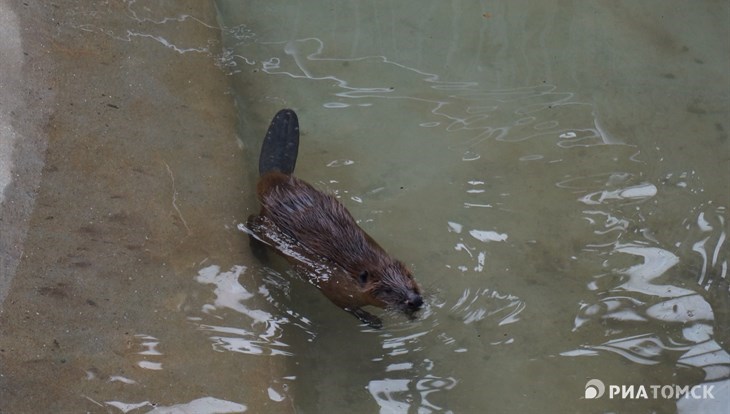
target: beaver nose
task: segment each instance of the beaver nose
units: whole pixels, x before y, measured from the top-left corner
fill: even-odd
[[[416,310],[420,308],[423,304],[423,300],[422,298],[419,294],[413,293],[409,293],[408,298],[406,301],[406,306],[411,309]]]

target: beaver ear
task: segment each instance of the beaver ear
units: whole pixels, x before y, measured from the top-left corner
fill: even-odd
[[[361,285],[364,286],[367,282],[369,275],[370,274],[366,271],[362,271],[359,275],[359,280]]]

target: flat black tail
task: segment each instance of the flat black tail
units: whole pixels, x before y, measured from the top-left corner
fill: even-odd
[[[267,132],[262,145],[259,161],[259,171],[260,175],[273,171],[277,171],[289,175],[293,173],[295,166],[298,153],[299,139],[299,127],[297,115],[292,109],[282,109],[273,118]]]

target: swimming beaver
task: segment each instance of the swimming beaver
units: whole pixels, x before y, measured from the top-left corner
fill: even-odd
[[[282,109],[273,118],[263,142],[259,162],[260,179],[257,185],[257,193],[261,206],[260,214],[249,217],[247,225],[254,251],[261,248],[260,242],[270,246],[286,258],[298,272],[305,274],[308,280],[320,288],[331,301],[372,327],[381,327],[381,320],[361,308],[367,305],[404,311],[411,319],[423,303],[419,288],[407,266],[393,258],[358,226],[346,208],[333,196],[322,192],[292,175],[298,154],[299,128],[297,114],[289,109]]]

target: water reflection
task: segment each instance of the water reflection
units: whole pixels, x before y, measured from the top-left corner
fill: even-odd
[[[426,199],[408,198],[408,205],[434,207],[419,221],[436,223],[437,231],[413,242],[426,252],[415,260],[445,265],[433,271],[430,302],[415,325],[392,320],[384,332],[319,325],[276,298],[289,296],[287,278],[273,272],[253,272],[253,267],[235,266],[224,272],[217,265],[201,269],[195,279],[215,297],[188,320],[210,339],[212,350],[252,356],[289,356],[298,363],[320,348],[294,348],[290,339],[295,332],[314,342],[328,329],[343,329],[344,334],[330,340],[338,348],[325,356],[325,375],[338,368],[337,357],[344,355],[348,366],[365,372],[336,384],[347,389],[365,388],[382,412],[449,411],[444,393],[470,401],[487,401],[476,388],[485,378],[473,372],[486,365],[482,358],[496,348],[512,349],[516,359],[569,343],[575,347],[562,348],[565,359],[619,355],[634,364],[702,369],[705,381],[728,382],[730,359],[716,340],[716,316],[705,295],[719,291],[727,279],[726,208],[703,204],[686,213],[667,209],[673,190],[685,190],[694,196],[703,192],[702,180],[689,170],[667,172],[662,180],[652,179],[652,170],[666,167],[604,127],[599,109],[562,84],[539,83],[515,88],[491,88],[478,82],[452,81],[380,54],[339,59],[338,44],[322,37],[261,35],[242,23],[222,29],[236,41],[216,59],[232,75],[252,69],[278,80],[293,80],[311,99],[301,104],[321,107],[351,122],[347,110],[377,109],[398,102],[398,127],[411,122],[413,128],[403,127],[403,136],[421,136],[419,147],[435,147],[434,154],[418,152],[417,162],[406,163],[424,176],[410,182],[430,188]],[[163,23],[189,24],[195,21],[183,15],[161,19],[135,10],[139,4],[128,2],[132,17],[145,28],[107,35],[123,40],[148,38],[178,53],[210,53],[209,45],[194,45],[156,35],[154,27]],[[520,283],[533,268],[520,262],[539,261],[524,255],[526,241],[561,247],[546,250],[538,295]],[[288,397],[288,383],[301,383],[305,391],[317,388],[309,371],[275,379],[263,386],[270,401],[280,402]],[[553,296],[576,307],[573,325],[547,331],[541,317],[555,323],[554,304],[541,298]],[[370,195],[399,193],[378,182],[375,189],[350,198],[381,220],[387,219]],[[578,293],[562,286],[566,258],[597,266],[571,275],[582,285]],[[340,171],[363,164],[349,155],[336,153],[323,165]],[[266,90],[252,108],[265,102],[290,103],[269,90],[275,82],[262,82]],[[510,283],[497,255],[498,250],[521,271]],[[368,344],[375,337],[374,345],[360,354],[348,349],[351,342]],[[501,168],[523,179],[508,180],[488,174]],[[140,337],[146,351],[158,350],[154,336]],[[384,182],[403,180],[400,171],[386,171]],[[681,222],[688,234],[663,231]],[[527,319],[527,305],[546,314]],[[252,306],[253,298],[265,300],[273,309]],[[538,207],[555,214],[533,220]],[[425,256],[441,247],[446,251],[433,260]],[[342,194],[358,190],[342,180]],[[380,170],[366,164],[368,180]],[[574,404],[572,391],[563,389],[562,396]],[[696,285],[679,275],[696,273]],[[563,370],[547,365],[552,375],[568,374]],[[590,231],[583,235],[575,222],[586,224]],[[607,370],[610,364],[599,360],[596,365]],[[402,157],[407,158],[413,147],[405,147]],[[158,364],[150,354],[144,364]],[[521,385],[533,381],[522,373]],[[553,195],[563,189],[566,200]],[[369,356],[373,366],[361,367]],[[535,341],[526,332],[539,332]],[[556,198],[545,201],[538,193]],[[254,95],[256,87],[241,93]],[[514,375],[504,370],[493,375]],[[462,194],[450,189],[461,186]],[[584,337],[582,346],[573,343]]]
[[[725,239],[724,218],[725,208],[720,208],[711,217],[717,226],[710,225],[704,211],[699,213],[694,223],[687,223],[688,234],[702,238],[697,241],[680,240],[673,245],[675,249],[687,244],[701,257],[700,269],[697,273],[697,288],[684,282],[680,285],[671,283],[682,261],[679,256],[660,246],[661,243],[649,228],[635,229],[636,223],[643,220],[643,215],[622,216],[622,209],[610,208],[612,202],[627,205],[638,205],[658,195],[659,189],[652,183],[630,184],[638,178],[628,173],[610,173],[581,178],[574,178],[558,183],[559,187],[587,193],[578,200],[589,206],[598,206],[598,210],[584,210],[585,219],[594,229],[594,234],[606,240],[589,245],[589,251],[607,258],[603,265],[610,271],[594,276],[586,287],[597,294],[596,301],[582,301],[575,319],[573,331],[591,329],[591,325],[609,327],[604,334],[609,339],[601,343],[585,344],[580,348],[564,352],[560,355],[575,357],[597,356],[602,352],[615,353],[635,363],[646,365],[655,365],[669,362],[680,368],[696,368],[704,371],[704,383],[726,389],[730,383],[730,354],[716,342],[713,324],[716,318],[712,307],[698,287],[708,290],[720,288],[721,281],[726,279],[727,259],[720,252]],[[664,330],[624,336],[626,332],[651,331],[652,321],[660,322]],[[689,412],[699,408],[692,403],[680,402],[678,408]],[[625,262],[626,255],[638,259],[639,263],[626,267],[617,264]],[[639,234],[644,238],[629,242],[622,241],[632,234]],[[590,191],[597,186],[618,188],[598,191]],[[716,403],[710,402],[706,407],[712,407]]]
[[[240,72],[239,62],[271,75],[311,81],[328,81],[328,88],[338,101],[320,103],[326,109],[342,109],[352,107],[369,107],[380,101],[416,102],[428,108],[433,120],[422,120],[416,124],[423,128],[439,128],[448,133],[458,134],[461,138],[451,148],[463,151],[463,161],[473,161],[481,159],[477,147],[490,139],[516,143],[531,140],[552,139],[562,148],[583,147],[622,143],[622,141],[606,131],[593,104],[579,101],[573,92],[559,91],[555,85],[545,84],[500,90],[487,90],[477,82],[459,82],[443,80],[438,74],[426,72],[399,62],[385,56],[367,56],[352,58],[338,58],[330,56],[325,52],[325,41],[319,38],[311,37],[282,42],[252,42],[253,34],[241,38],[233,37],[235,41],[226,48],[224,65],[233,74]],[[267,54],[271,57],[257,59],[251,56],[260,53]],[[369,76],[373,72],[379,73],[378,77]],[[501,123],[505,119],[511,120],[506,124]]]
[[[448,289],[414,329],[388,327],[394,333],[381,335],[382,354],[371,361],[384,364],[371,369],[368,391],[383,411],[448,410],[430,402],[438,391],[472,395],[460,385],[479,376],[462,371],[455,377],[428,355],[449,354],[477,361],[486,352],[484,346],[512,346],[521,338],[495,329],[520,321],[528,301],[513,293],[509,283],[506,289],[492,288],[493,279],[477,278],[487,270],[495,278],[501,276],[489,261],[501,245],[518,249],[523,242],[563,243],[571,249],[553,253],[597,265],[600,270],[586,275],[572,329],[575,335],[589,330],[591,340],[573,349],[561,349],[564,357],[599,357],[606,353],[618,355],[636,364],[699,368],[705,371],[705,381],[727,381],[729,358],[714,339],[715,314],[697,287],[674,281],[678,268],[686,259],[675,250],[679,241],[663,239],[656,234],[664,229],[650,220],[674,188],[700,191],[688,181],[690,174],[668,174],[663,182],[646,175],[646,154],[606,128],[594,103],[581,101],[577,93],[547,83],[516,88],[490,90],[476,82],[449,82],[434,74],[397,62],[387,56],[335,57],[325,52],[326,41],[314,36],[294,40],[252,43],[248,37],[230,47],[230,68],[236,68],[235,61],[244,62],[276,78],[322,82],[313,103],[348,119],[347,109],[393,105],[393,101],[418,107],[418,116],[401,118],[414,124],[401,128],[446,152],[426,155],[443,162],[439,169],[413,162],[413,170],[424,171],[424,181],[450,180],[429,193],[443,195],[448,212],[430,217],[447,225],[433,237],[453,249],[439,258],[447,270],[463,276],[458,294]],[[713,288],[727,275],[727,260],[723,255],[725,212],[723,208],[714,216],[700,215],[694,228],[704,234],[691,247],[701,260],[698,285]],[[490,170],[480,162],[494,148],[523,149],[513,160],[541,166],[530,170],[540,177],[528,180],[531,190],[522,189],[522,181],[477,174],[478,170]],[[506,211],[536,215],[524,207],[542,204],[531,192],[551,193],[563,189],[568,196],[544,202],[558,214],[526,223],[500,222],[495,216]],[[574,299],[570,292],[554,284],[550,293],[557,297]],[[576,221],[586,223],[590,231],[583,238],[569,239],[580,231]],[[548,226],[558,231],[542,233],[529,228],[529,224]],[[329,166],[357,166],[358,160],[349,163],[329,161]],[[367,208],[374,200],[358,196],[356,201]],[[499,194],[493,189],[500,179],[507,183]],[[466,331],[473,328],[479,339],[470,339]],[[453,191],[455,182],[464,190],[460,195]],[[454,165],[451,152],[459,155],[455,159],[465,165]],[[508,161],[498,165],[519,170]],[[545,278],[561,273],[552,268]],[[545,339],[552,344],[562,342],[553,337]],[[419,145],[407,148],[421,152]],[[569,215],[577,210],[579,220]],[[512,147],[495,147],[494,142]],[[510,256],[520,261],[520,253]],[[549,333],[558,337],[567,333]]]
[[[449,391],[460,385],[458,377],[441,374],[452,370],[432,356],[440,354],[466,354],[471,346],[462,339],[474,331],[484,338],[477,345],[499,346],[511,344],[515,339],[506,334],[490,332],[492,326],[503,326],[518,322],[520,313],[525,309],[525,303],[514,295],[504,294],[485,288],[474,291],[467,289],[459,297],[452,300],[439,298],[437,293],[428,298],[428,305],[417,322],[403,322],[390,324],[383,332],[378,332],[382,354],[371,359],[377,368],[371,374],[374,378],[368,381],[367,389],[379,406],[382,413],[419,411],[424,413],[439,412],[452,412],[448,406],[441,406],[433,400],[445,401],[445,395],[438,394]],[[456,330],[451,320],[459,320]],[[449,324],[442,320],[446,316]]]
[[[464,334],[447,330],[433,309],[445,309],[450,317],[460,319],[465,329],[477,323],[499,326],[509,325],[519,321],[519,316],[526,306],[518,297],[485,288],[472,291],[468,289],[452,300],[440,299],[437,293],[430,296],[419,320],[411,322],[386,313],[388,324],[385,330],[374,330],[363,325],[359,329],[362,335],[378,337],[382,352],[371,360],[381,372],[371,371],[366,388],[383,412],[400,412],[415,408],[422,412],[449,412],[447,408],[439,405],[434,398],[437,393],[451,390],[458,386],[459,380],[455,377],[439,373],[450,370],[427,356],[434,354],[435,344],[440,344],[441,352],[461,354],[469,350],[468,345],[460,339]],[[216,264],[199,269],[196,281],[209,288],[215,296],[212,302],[201,306],[202,315],[189,317],[190,321],[210,338],[214,350],[264,356],[301,356],[309,351],[292,349],[286,338],[297,335],[291,329],[304,333],[314,340],[321,334],[320,330],[329,328],[317,324],[302,316],[298,316],[284,303],[279,303],[270,290],[288,292],[289,286],[277,273],[266,273],[268,277],[252,283],[258,288],[245,287],[242,281],[249,270],[244,266],[235,266],[224,272]],[[291,397],[288,384],[297,382],[298,375],[273,379],[266,391],[269,399],[277,403]],[[264,297],[282,314],[277,314],[249,307],[255,296]],[[491,346],[508,345],[515,340],[508,336],[487,335],[486,331],[484,340]],[[157,343],[154,337],[140,337],[145,354],[156,353]],[[225,313],[231,309],[235,314]]]
[[[443,411],[446,407],[441,407],[429,400],[430,394],[451,390],[458,384],[458,380],[451,376],[441,376],[437,374],[446,367],[439,367],[436,362],[423,356],[430,355],[436,339],[455,352],[462,352],[453,338],[448,338],[445,332],[439,328],[437,323],[432,323],[431,329],[414,331],[404,326],[392,332],[381,333],[382,356],[371,359],[377,366],[382,368],[382,373],[369,381],[366,388],[379,406],[382,413],[395,412],[407,412],[413,409],[426,413]]]
[[[218,315],[222,310],[229,309],[248,317],[238,326],[225,326],[209,323],[203,323],[203,317],[194,317],[190,318],[201,330],[209,333],[215,350],[224,350],[255,355],[278,355],[289,356],[294,355],[288,344],[283,340],[285,325],[291,325],[309,331],[309,320],[288,310],[277,316],[260,309],[251,309],[245,303],[255,296],[263,297],[267,303],[275,303],[267,285],[261,284],[256,292],[250,292],[238,280],[248,269],[244,266],[234,266],[231,270],[222,272],[218,265],[211,265],[200,270],[196,279],[199,283],[214,285],[213,292],[216,296],[214,303],[203,305],[202,312],[218,320],[228,318]],[[279,281],[269,278],[269,283],[277,289],[286,288]]]
[[[148,401],[137,403],[125,403],[116,401],[112,401],[105,403],[118,409],[122,412],[127,413],[142,408],[149,407],[153,407],[152,411],[147,411],[147,414],[172,414],[185,413],[208,414],[218,414],[241,413],[247,410],[246,405],[236,403],[211,397],[205,397],[185,403],[168,406],[159,406]]]
[[[451,390],[458,382],[452,378],[442,378],[428,375],[418,380],[406,379],[392,379],[372,380],[368,385],[368,390],[379,406],[381,413],[400,412],[409,412],[410,409],[417,407],[419,413],[445,412],[447,413],[452,412],[434,404],[428,400],[429,394],[440,391]]]
[[[71,25],[76,29],[86,32],[102,34],[116,40],[126,42],[132,42],[138,39],[146,39],[156,42],[161,46],[180,54],[193,53],[198,53],[217,58],[219,46],[219,41],[213,37],[203,44],[193,35],[200,27],[221,30],[216,22],[205,21],[195,16],[180,11],[174,3],[160,3],[154,8],[146,7],[135,0],[127,0],[110,8],[101,4],[97,5],[85,4],[81,7],[67,7],[68,16],[74,16],[80,22]],[[90,23],[98,14],[109,13],[110,9],[129,20],[130,24],[125,27],[115,29]],[[177,29],[174,37],[170,37],[169,30],[165,25],[174,25]]]

